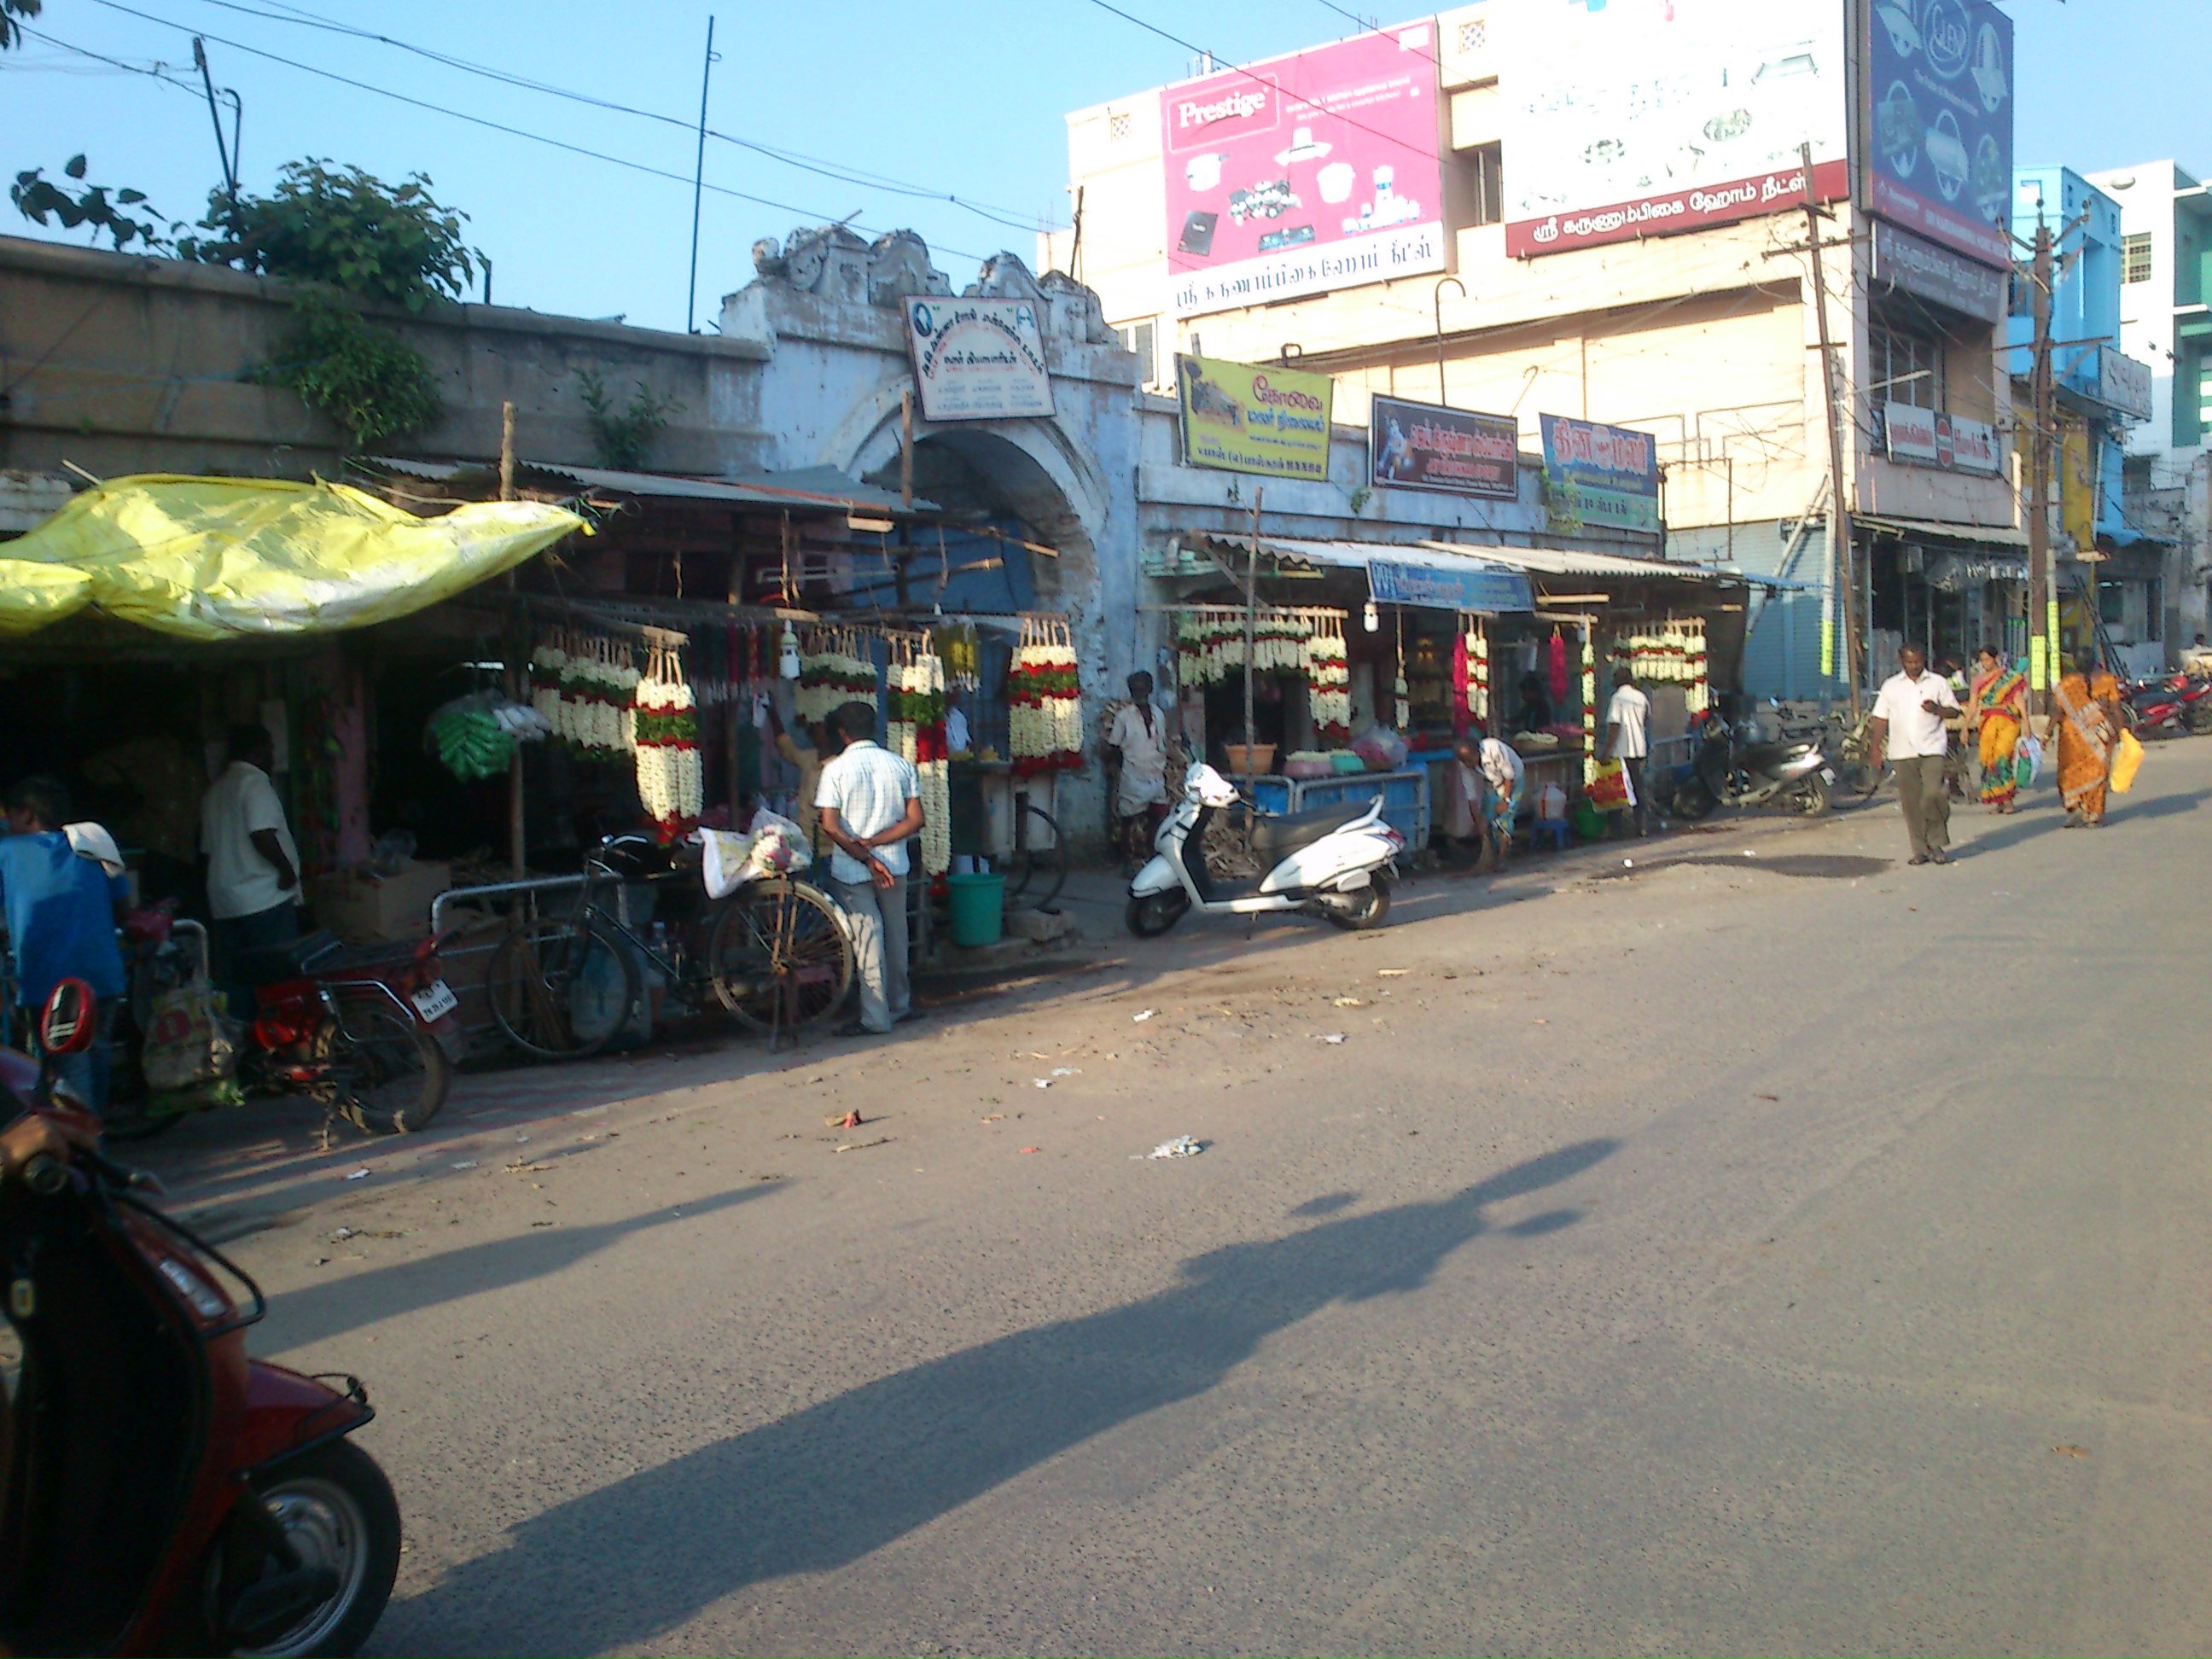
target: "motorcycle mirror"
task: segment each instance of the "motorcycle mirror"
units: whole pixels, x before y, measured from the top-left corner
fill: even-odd
[[[84,979],[66,977],[55,987],[44,1006],[40,1024],[40,1046],[46,1054],[57,1056],[85,1053],[92,1048],[97,1034],[97,1004],[91,988]]]

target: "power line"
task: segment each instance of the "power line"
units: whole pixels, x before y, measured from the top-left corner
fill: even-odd
[[[698,131],[698,123],[519,75],[318,15],[273,0],[282,9],[274,12],[234,0],[202,0],[223,9],[269,21],[317,29],[381,44],[455,70],[522,89],[691,131]],[[708,127],[707,137],[795,168],[840,181],[915,198],[945,203],[1002,226],[1030,233],[1039,228],[1033,217],[1020,217],[1018,210],[966,199],[957,195],[855,168]]]
[[[199,33],[210,40],[260,58],[415,107],[642,173],[688,185],[693,182],[689,176],[431,102],[209,33],[194,30],[170,20],[118,3],[118,0],[100,0],[100,4],[185,34]],[[851,223],[866,231],[854,215],[835,216],[708,182],[703,188],[714,193],[821,222]],[[940,251],[981,263],[986,256],[940,245]],[[67,46],[52,36],[45,36],[51,43]]]

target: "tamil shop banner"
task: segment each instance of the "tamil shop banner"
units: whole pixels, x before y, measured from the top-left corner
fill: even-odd
[[[1546,414],[1540,417],[1546,471],[1564,508],[1585,525],[1655,533],[1660,527],[1658,505],[1659,477],[1655,439],[1648,433]]]
[[[1378,603],[1488,614],[1532,611],[1531,582],[1525,573],[1487,564],[1437,557],[1419,563],[1402,559],[1370,558],[1368,566],[1370,595]]]
[[[1991,424],[1891,401],[1883,406],[1882,421],[1886,454],[1891,461],[1982,475],[1995,475],[2002,470],[2003,456],[1999,434]]]
[[[906,302],[908,336],[924,418],[931,422],[1047,416],[1054,413],[1053,394],[1036,305],[1028,301],[909,297]]]
[[[1375,486],[1440,491],[1495,500],[1516,500],[1519,488],[1518,425],[1514,418],[1378,396],[1371,399],[1370,429],[1370,482]]]
[[[1241,307],[1445,269],[1439,103],[1434,26],[1426,20],[1216,73],[1162,90],[1165,222],[1172,309],[1180,317]]]
[[[1334,382],[1328,375],[1177,355],[1177,386],[1183,454],[1186,465],[1282,477],[1325,480],[1328,476]]]
[[[1505,248],[1510,257],[1528,257],[1691,229],[1801,208],[1808,195],[1801,147],[1811,145],[1814,191],[1824,201],[1849,194],[1846,47],[1843,0],[1607,0],[1603,3],[1492,6],[1505,168]]]
[[[1864,85],[1871,107],[1868,168],[1869,204],[1883,218],[1990,265],[2009,267],[2011,248],[2008,236],[2014,140],[2012,20],[1989,0],[1873,0]]]

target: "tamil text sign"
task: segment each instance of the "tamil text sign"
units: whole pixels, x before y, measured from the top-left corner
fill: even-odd
[[[1988,423],[1893,402],[1884,405],[1883,420],[1886,454],[1893,461],[1975,474],[1994,475],[2002,469],[2002,455],[1996,428]]]
[[[1291,478],[1324,479],[1328,477],[1334,381],[1328,376],[1179,355],[1176,360],[1182,440],[1186,465]]]
[[[1650,434],[1547,414],[1540,418],[1545,466],[1561,507],[1585,525],[1654,533],[1661,528],[1658,507],[1659,477],[1655,440]]]
[[[1441,491],[1502,501],[1517,500],[1519,486],[1518,424],[1511,418],[1378,396],[1371,399],[1370,430],[1370,483],[1375,485]]]
[[[2131,359],[2110,344],[2100,347],[2098,371],[2098,400],[2118,413],[2139,420],[2148,420],[2153,411],[2153,375],[2149,366]]]
[[[2009,298],[2007,274],[1881,221],[1872,222],[1873,270],[1877,289],[1892,287],[1962,314],[1991,324],[2006,316]]]
[[[1491,21],[1501,57],[1508,254],[1524,257],[1699,228],[1802,207],[1808,195],[1800,147],[1811,144],[1815,194],[1830,200],[1849,193],[1844,0],[1610,0],[1605,4],[1515,3]]]
[[[1196,315],[1440,270],[1446,264],[1435,28],[1428,21],[1350,39],[1167,88],[1161,93],[1167,241],[1172,308],[1178,316]]]
[[[2008,267],[2014,131],[2012,21],[1990,0],[1872,0],[1865,88],[1871,109],[1867,161],[1869,202],[1875,214],[1986,264]]]
[[[1525,573],[1470,562],[1462,566],[1371,558],[1368,565],[1370,594],[1376,602],[1436,609],[1490,613],[1532,611],[1531,585]]]
[[[1030,301],[922,296],[906,300],[908,335],[924,418],[931,422],[1049,416],[1054,409],[1036,307]]]

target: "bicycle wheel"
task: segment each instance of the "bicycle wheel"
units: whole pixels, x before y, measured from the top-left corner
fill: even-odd
[[[315,1097],[357,1127],[381,1134],[419,1130],[434,1118],[443,1104],[450,1085],[450,1064],[433,1037],[398,1006],[374,994],[340,994],[342,1018],[325,1018],[316,1032],[309,1051],[320,1075],[313,1091]]]
[[[724,1006],[742,1024],[756,1030],[794,1030],[820,1020],[842,1005],[852,982],[854,958],[842,914],[826,895],[803,883],[774,878],[746,884],[729,899],[717,920],[708,948],[713,988]]]
[[[1024,804],[1015,814],[1014,852],[1004,861],[1006,906],[1011,908],[1018,903],[1041,909],[1048,907],[1061,891],[1070,867],[1066,847],[1056,821],[1037,806]]]
[[[629,952],[592,921],[579,926],[568,920],[543,920],[514,927],[494,952],[487,973],[487,992],[495,1021],[504,1036],[526,1054],[542,1059],[583,1058],[601,1052],[628,1024],[639,994],[638,970]]]

